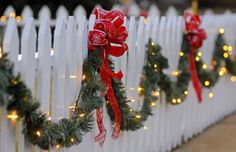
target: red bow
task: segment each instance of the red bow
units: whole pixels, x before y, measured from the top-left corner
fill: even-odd
[[[100,68],[100,74],[102,82],[106,85],[107,89],[106,95],[107,99],[113,110],[115,115],[115,124],[112,136],[115,140],[119,137],[121,124],[122,122],[122,118],[117,100],[113,89],[112,82],[113,77],[114,78],[120,81],[123,76],[122,72],[115,73],[112,69],[110,69],[108,57],[110,55],[117,57],[122,56],[128,48],[127,44],[125,42],[128,35],[126,27],[122,26],[124,22],[124,16],[121,11],[116,10],[110,11],[111,12],[101,9],[95,9],[94,13],[96,17],[95,25],[93,30],[89,32],[88,38],[89,40],[89,50],[92,51],[96,50],[97,48],[101,48],[101,52],[102,64]],[[96,141],[102,146],[105,140],[106,134],[106,130],[103,124],[103,112],[102,108],[96,110],[97,122],[100,134],[95,137]]]
[[[191,46],[191,50],[189,54],[190,68],[191,76],[193,85],[198,98],[198,101],[201,102],[202,100],[202,89],[200,84],[199,81],[196,70],[194,56],[195,51],[201,47],[203,42],[206,38],[206,34],[204,30],[198,27],[201,25],[201,20],[199,16],[198,15],[194,15],[189,12],[185,12],[184,15],[186,29],[188,40]]]

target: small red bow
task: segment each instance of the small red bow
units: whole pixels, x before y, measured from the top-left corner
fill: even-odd
[[[206,38],[206,34],[204,30],[199,27],[201,24],[201,20],[199,16],[198,15],[194,15],[189,12],[185,11],[184,16],[186,28],[187,35],[189,43],[191,46],[191,50],[189,54],[189,56],[190,66],[189,66],[191,74],[192,81],[195,91],[197,95],[198,101],[201,102],[202,100],[202,90],[201,86],[199,82],[198,75],[197,75],[195,63],[194,56],[195,51],[201,47],[203,43],[203,39],[204,41]]]
[[[89,50],[92,51],[96,50],[97,48],[101,48],[101,52],[102,64],[100,68],[100,74],[102,82],[106,85],[107,89],[106,93],[101,93],[106,95],[107,99],[113,110],[115,115],[115,124],[112,136],[115,140],[119,137],[121,124],[122,122],[122,118],[118,103],[113,89],[112,82],[113,77],[114,78],[120,81],[123,76],[122,72],[115,73],[112,69],[110,69],[108,57],[110,55],[117,57],[122,56],[128,48],[127,44],[125,42],[128,36],[128,33],[125,26],[122,26],[124,22],[124,16],[121,11],[116,10],[110,11],[111,12],[101,9],[95,9],[94,13],[96,17],[95,25],[93,30],[89,32],[88,38],[89,40]],[[102,146],[104,143],[106,135],[106,130],[103,124],[103,112],[102,108],[96,110],[97,122],[100,133],[94,139]]]

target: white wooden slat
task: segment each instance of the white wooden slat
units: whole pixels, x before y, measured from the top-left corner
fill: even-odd
[[[136,16],[136,17],[140,15],[140,9],[138,5],[139,4],[137,4],[134,2],[130,4],[129,7],[129,16]]]
[[[179,15],[178,14],[177,11],[174,6],[170,6],[167,10],[166,13],[166,17],[175,16]]]
[[[68,102],[66,98],[65,100],[65,81],[66,59],[65,61],[66,54],[65,49],[66,51],[66,38],[64,37],[66,33],[65,23],[64,22],[63,18],[59,18],[57,19],[56,28],[54,34],[54,47],[53,66],[53,92],[52,98],[53,96],[52,105],[53,105],[52,110],[52,120],[57,121],[55,120],[59,120],[62,116],[62,118],[66,116],[64,114],[65,106],[65,102]]]
[[[50,83],[51,59],[50,53],[51,47],[51,31],[49,25],[49,20],[46,18],[41,20],[38,37],[38,98],[41,103],[41,107],[42,111],[47,113],[51,110],[49,110],[50,104]]]

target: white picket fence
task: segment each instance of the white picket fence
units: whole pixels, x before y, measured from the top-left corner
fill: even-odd
[[[78,16],[75,22],[76,18],[71,16],[65,21],[63,17],[57,18],[54,34],[54,40],[52,45],[52,37],[50,29],[51,21],[47,18],[40,19],[39,30],[37,34],[33,18],[25,19],[22,35],[20,36],[17,29],[17,21],[13,18],[9,19],[6,25],[3,46],[3,50],[9,53],[9,57],[15,64],[15,72],[20,72],[28,87],[32,90],[34,97],[41,101],[41,110],[48,113],[52,106],[52,120],[56,121],[62,117],[68,117],[69,109],[78,94],[82,77],[82,67],[83,61],[87,56],[87,38],[88,30],[92,29],[95,19],[92,14],[87,22],[85,16]],[[230,82],[230,77],[226,74],[211,91],[215,93],[213,98],[208,97],[209,90],[203,89],[203,104],[198,104],[195,93],[191,85],[189,87],[189,94],[184,103],[178,106],[172,106],[166,103],[164,93],[154,109],[154,115],[149,118],[145,124],[145,127],[135,132],[123,132],[119,139],[115,141],[110,137],[112,130],[112,126],[107,115],[105,115],[105,125],[108,130],[108,135],[102,149],[94,142],[94,138],[97,132],[96,124],[92,132],[84,136],[83,141],[80,145],[67,149],[62,149],[59,151],[74,152],[97,152],[101,151],[106,152],[163,152],[168,151],[200,133],[209,126],[226,116],[236,111],[236,104],[234,95],[236,88],[236,83]],[[181,49],[182,37],[184,30],[184,24],[183,17],[173,13],[172,15],[159,17],[148,17],[147,20],[141,17],[136,21],[134,16],[124,22],[127,27],[129,35],[127,42],[129,46],[129,53],[125,53],[121,58],[114,58],[116,70],[121,69],[125,75],[123,81],[126,87],[127,98],[137,101],[132,103],[133,108],[139,109],[142,104],[138,99],[136,91],[139,83],[139,78],[144,63],[145,45],[151,37],[153,42],[161,44],[163,49],[162,52],[169,60],[170,68],[164,72],[171,75],[171,71],[176,70],[179,58],[178,54]],[[235,49],[236,33],[236,15],[228,13],[221,15],[216,15],[209,13],[202,16],[204,29],[206,29],[208,37],[202,48],[202,58],[206,63],[210,63],[214,46],[215,39],[219,28],[224,28],[226,40]],[[31,146],[24,138],[22,134],[15,136],[17,132],[16,129],[21,129],[21,125],[12,125],[6,118],[6,111],[4,111],[0,125],[0,152],[28,152],[33,151]],[[36,146],[35,151],[40,151]]]

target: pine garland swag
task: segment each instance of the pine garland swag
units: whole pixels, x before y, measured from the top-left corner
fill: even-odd
[[[22,80],[20,75],[14,76],[13,71],[13,65],[11,61],[7,59],[7,55],[3,54],[2,58],[0,58],[0,97],[1,105],[3,106],[6,104],[7,109],[10,113],[14,111],[19,117],[18,121],[21,120],[23,121],[23,132],[26,138],[33,144],[38,146],[43,149],[47,150],[51,148],[60,147],[69,147],[73,145],[79,144],[82,140],[82,136],[88,132],[92,129],[94,119],[93,116],[93,111],[97,108],[102,107],[103,103],[103,99],[96,93],[104,90],[104,86],[101,82],[98,72],[101,64],[101,59],[97,56],[101,55],[99,49],[98,51],[90,52],[87,61],[85,61],[83,68],[83,72],[86,76],[82,83],[82,88],[79,96],[76,102],[75,110],[71,118],[67,119],[63,118],[57,123],[51,121],[47,119],[46,114],[43,114],[39,109],[40,103],[34,100],[30,91],[26,86]]]

